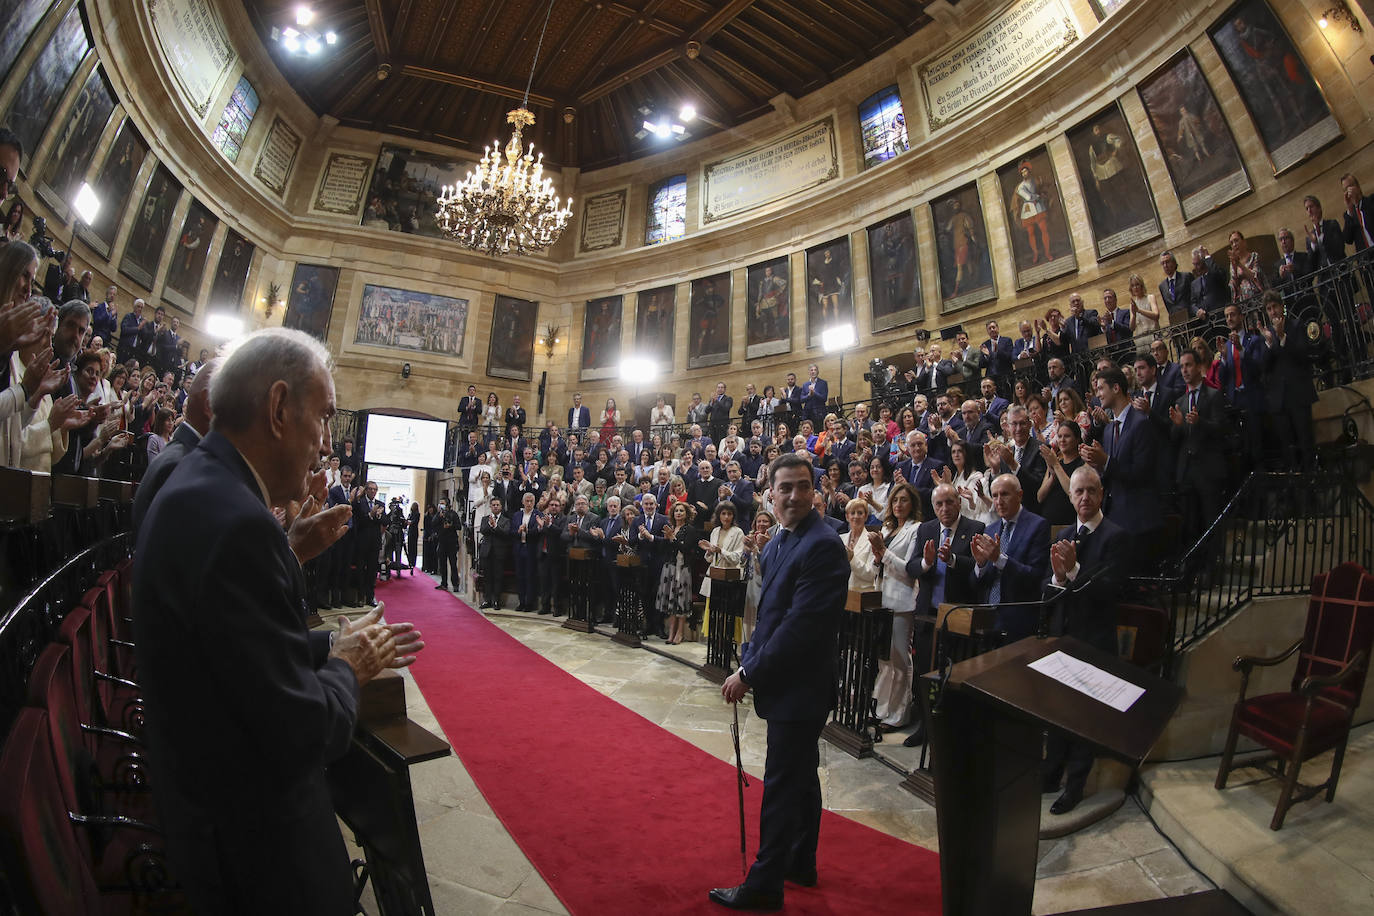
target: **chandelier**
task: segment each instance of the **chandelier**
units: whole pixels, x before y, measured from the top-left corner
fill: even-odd
[[[523,154],[522,130],[533,125],[536,118],[528,109],[529,92],[553,4],[551,0],[521,106],[507,113],[507,122],[513,126],[512,134],[503,151],[497,142],[488,146],[483,157],[459,185],[444,186],[437,202],[436,223],[443,233],[468,248],[494,256],[544,251],[557,241],[571,216],[571,197],[561,208],[552,180],[543,176],[542,153],[535,159],[533,142]]]

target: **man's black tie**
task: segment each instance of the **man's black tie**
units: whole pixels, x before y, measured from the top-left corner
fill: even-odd
[[[1075,540],[1081,544],[1090,535],[1091,531],[1086,525],[1080,525],[1077,531]]]

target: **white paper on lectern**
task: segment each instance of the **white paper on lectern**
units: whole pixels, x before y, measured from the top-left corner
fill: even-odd
[[[1129,682],[1091,664],[1060,651],[1057,651],[1027,665],[1033,669],[1121,712],[1127,711],[1144,692],[1144,688]]]

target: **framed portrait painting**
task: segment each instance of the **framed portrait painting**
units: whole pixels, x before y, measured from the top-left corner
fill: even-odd
[[[806,256],[807,296],[807,326],[808,346],[818,346],[826,329],[847,323],[854,324],[854,312],[852,290],[852,276],[849,239],[845,236],[807,250]]]
[[[876,332],[920,320],[925,315],[922,304],[919,270],[912,215],[906,211],[868,227],[869,270],[872,312],[872,330]]]
[[[747,313],[746,320],[747,342],[746,359],[787,352],[791,345],[791,317],[790,260],[786,255],[747,268]]]
[[[1099,261],[1158,237],[1162,232],[1152,193],[1134,137],[1119,104],[1115,102],[1066,132],[1081,186]]]
[[[81,4],[74,3],[43,46],[37,57],[25,73],[16,94],[0,120],[18,136],[26,153],[26,159],[20,166],[26,168],[51,122],[68,86],[89,49],[81,17]]]
[[[73,198],[87,172],[92,156],[114,108],[114,99],[99,68],[95,67],[89,74],[68,114],[57,142],[43,169],[38,192],[60,217],[67,218]]]
[[[937,244],[937,257],[941,286],[942,310],[946,312],[994,299],[996,294],[985,221],[976,183],[970,183],[931,201]]]
[[[623,297],[618,295],[586,301],[581,367],[582,378],[609,378],[617,373],[620,360]]]
[[[214,275],[208,300],[210,308],[233,314],[240,312],[245,286],[256,247],[231,228],[227,233]]]
[[[1077,263],[1062,197],[1053,164],[1047,149],[1042,145],[1005,164],[996,171],[1006,218],[1014,263],[1017,290],[1076,271]]]
[[[670,285],[653,289],[639,291],[637,295],[635,349],[639,355],[656,360],[661,372],[672,372],[674,362],[675,286]]]
[[[1200,217],[1251,191],[1251,184],[1229,126],[1203,73],[1189,50],[1185,48],[1136,87],[1160,147],[1186,221]]]
[[[145,288],[151,290],[175,207],[183,189],[165,166],[158,162],[147,184],[121,261],[120,270]]]
[[[294,270],[282,326],[304,331],[324,343],[327,339],[334,297],[339,277],[339,268],[325,265],[297,264]]]
[[[525,381],[531,381],[538,310],[538,302],[497,294],[494,303],[486,372],[487,376]]]
[[[1284,172],[1344,136],[1322,92],[1285,29],[1264,0],[1244,0],[1234,6],[1207,31],[1224,63],[1266,147],[1275,174]]]
[[[728,271],[693,280],[691,284],[688,353],[688,369],[728,363],[730,359],[731,314],[731,278]]]
[[[121,219],[131,199],[137,177],[148,153],[148,147],[139,134],[131,119],[125,118],[121,124],[93,185],[101,205],[90,225],[82,223],[78,230],[81,237],[104,257],[108,257]]]
[[[206,262],[209,247],[218,224],[218,218],[197,200],[192,199],[171,257],[163,292],[163,298],[189,313],[194,313]]]

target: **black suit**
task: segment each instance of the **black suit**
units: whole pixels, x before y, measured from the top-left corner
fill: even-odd
[[[1080,539],[1076,524],[1065,529],[1057,540],[1077,540],[1078,573],[1071,581],[1055,585],[1052,576],[1045,582],[1046,599],[1060,596],[1051,613],[1050,634],[1073,636],[1114,655],[1118,653],[1116,626],[1116,603],[1122,587],[1131,570],[1132,540],[1127,531],[1103,518],[1093,531]],[[1050,731],[1048,738],[1045,771],[1052,775],[1064,771],[1066,793],[1077,790],[1080,796],[1093,762],[1093,750],[1088,744],[1066,738],[1062,732]]]
[[[567,552],[563,536],[567,521],[567,515],[549,513],[544,526],[540,531],[540,542],[538,562],[541,598],[540,613],[556,613],[561,611],[563,587],[567,571]]]
[[[767,721],[767,747],[758,854],[744,885],[762,893],[781,895],[785,873],[814,871],[822,801],[818,772],[820,733],[836,699],[836,642],[850,570],[841,538],[813,510],[790,532],[780,528],[762,554],[762,595],[752,640],[741,648],[741,675],[753,691],[756,714]]]
[[[1217,267],[1213,258],[1209,256],[1205,261],[1205,271],[1194,275],[1190,292],[1191,300],[1192,316],[1196,317],[1199,311],[1205,311],[1214,322],[1231,300],[1229,274],[1225,268]]]
[[[739,409],[741,436],[748,436],[752,422],[757,416],[761,403],[761,398],[758,394],[742,398]]]
[[[375,604],[375,591],[385,519],[385,515],[373,516],[375,510],[384,508],[379,501],[368,498],[364,492],[353,503],[354,560],[356,565],[356,586],[358,593],[366,604]]]
[[[1294,251],[1289,257],[1280,253],[1270,278],[1271,287],[1285,295],[1309,289],[1311,285],[1310,276],[1314,270],[1311,259],[1306,252]],[[1289,262],[1291,257],[1291,269],[1286,277],[1282,272],[1282,267]]]
[[[1274,336],[1273,343],[1267,346],[1268,360],[1264,383],[1270,412],[1275,420],[1277,437],[1285,453],[1286,468],[1297,470],[1311,470],[1315,460],[1315,448],[1312,423],[1312,404],[1318,400],[1312,380],[1311,361],[1305,327],[1297,318],[1285,318],[1285,336],[1282,343]]]
[[[247,463],[227,439],[213,432],[183,459],[148,509],[135,553],[134,583],[136,654],[141,690],[148,703],[146,732],[150,762],[158,775],[153,789],[170,860],[197,913],[353,913],[352,875],[326,780],[325,767],[348,751],[355,724],[359,689],[353,671],[342,659],[328,657],[328,634],[311,635],[307,627],[305,580],[283,530],[270,511]],[[213,524],[185,524],[191,518],[213,519]]]
[[[1221,508],[1226,467],[1224,452],[1225,442],[1224,396],[1217,390],[1199,384],[1195,397],[1185,390],[1175,400],[1173,406],[1184,419],[1184,423],[1170,425],[1170,433],[1175,453],[1174,479],[1178,490],[1185,542],[1189,542],[1218,517]],[[1186,417],[1195,405],[1198,416],[1197,423],[1188,423]]]
[[[446,509],[441,512],[437,512],[430,523],[437,528],[436,544],[438,551],[437,564],[443,587],[449,587],[449,576],[452,575],[452,587],[457,588],[461,581],[458,570],[458,545],[462,527],[462,523],[458,513],[451,509]]]
[[[1340,262],[1346,257],[1345,241],[1340,223],[1333,219],[1322,219],[1316,231],[1308,236],[1307,252],[1313,270],[1318,270]]]
[[[511,518],[503,513],[500,517],[490,515],[483,517],[480,528],[480,542],[477,549],[477,556],[482,574],[484,596],[488,604],[499,605],[501,600],[501,588],[511,536]]]
[[[177,427],[168,443],[147,467],[137,490],[132,510],[132,529],[135,538],[154,498],[183,458],[199,444],[201,436],[184,420]]]
[[[543,538],[538,526],[540,515],[537,509],[531,511],[527,522],[524,508],[513,510],[510,520],[511,549],[513,553],[517,595],[517,611],[533,611],[537,609],[540,585],[539,560]],[[526,531],[520,532],[521,525],[526,525]]]
[[[1040,600],[1045,579],[1049,572],[1050,527],[1045,518],[1023,508],[1013,520],[1008,540],[1006,520],[999,519],[984,532],[1000,538],[998,566],[990,563],[979,572],[975,566],[975,585],[981,602],[995,604],[1033,602]],[[1036,629],[1038,614],[1035,608],[999,608],[995,626],[1007,633],[1008,640],[1013,641],[1032,635]]]
[[[707,405],[709,436],[718,443],[724,438],[728,431],[731,413],[733,409],[733,399],[728,395],[719,395],[711,398]]]
[[[927,520],[918,527],[915,543],[906,565],[906,572],[913,581],[918,581],[915,611],[917,618],[925,617],[932,621],[940,603],[966,604],[978,601],[978,591],[974,576],[975,565],[971,551],[972,536],[984,532],[983,523],[961,517],[951,531],[950,546],[952,555],[951,562],[943,567],[939,559],[928,569],[924,569],[924,551],[926,542],[937,541],[937,552],[943,527],[937,517]],[[919,675],[933,668],[934,631],[918,619],[914,645],[915,671]]]
[[[1021,486],[1023,507],[1033,513],[1038,513],[1040,508],[1038,491],[1046,472],[1045,461],[1039,450],[1040,442],[1032,436],[1022,449],[1020,462],[1015,474]],[[1014,458],[1014,440],[1012,444]]]

